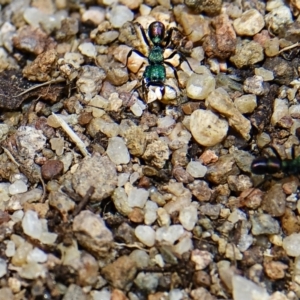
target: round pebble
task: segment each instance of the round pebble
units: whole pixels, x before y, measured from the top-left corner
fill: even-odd
[[[64,164],[61,161],[57,160],[49,160],[42,166],[41,170],[42,176],[45,180],[50,180],[54,179],[58,177],[62,174],[64,168]]]
[[[228,124],[226,120],[220,118],[214,113],[209,110],[204,110],[200,109],[194,111],[191,116],[190,125],[190,129],[192,134],[195,139],[200,145],[210,147],[208,146],[213,146],[217,144],[223,140],[227,134],[228,128]]]
[[[144,244],[149,247],[152,247],[155,243],[155,231],[151,228],[153,227],[142,225],[140,225],[136,227],[135,232],[135,236]]]

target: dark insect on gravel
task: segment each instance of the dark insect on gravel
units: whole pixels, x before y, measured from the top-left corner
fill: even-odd
[[[139,51],[135,49],[130,50],[127,56],[126,63],[127,67],[129,57],[134,53],[135,53],[148,60],[149,65],[146,68],[143,74],[143,79],[142,84],[133,90],[133,92],[141,88],[142,88],[142,92],[143,98],[147,100],[147,92],[150,86],[155,86],[160,87],[163,96],[165,91],[165,86],[167,86],[176,93],[176,99],[178,96],[176,90],[171,86],[165,84],[166,76],[166,69],[164,64],[172,68],[178,83],[178,76],[177,72],[175,68],[171,63],[165,60],[172,59],[175,55],[179,55],[180,63],[186,61],[190,68],[192,69],[185,57],[181,52],[177,50],[173,43],[172,38],[173,32],[178,32],[182,34],[177,28],[173,27],[166,31],[163,23],[157,21],[150,23],[148,30],[148,39],[144,28],[138,23],[137,24],[141,31],[144,40],[147,45],[150,49],[148,57]],[[173,49],[172,54],[168,57],[164,59],[164,51],[168,48]]]
[[[283,160],[279,155],[276,149],[272,146],[267,146],[271,149],[272,149],[275,155],[274,157],[258,157],[254,159],[251,165],[251,169],[252,173],[260,175],[271,175],[280,172],[282,172],[286,174],[299,174],[300,172],[300,156],[296,157],[295,156],[295,152],[293,147],[292,150],[292,159],[287,159]]]

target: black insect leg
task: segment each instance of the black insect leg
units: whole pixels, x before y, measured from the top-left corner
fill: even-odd
[[[199,75],[201,75],[201,73],[198,73],[194,71],[184,54],[183,54],[177,50],[175,49],[171,54],[171,55],[164,59],[166,60],[171,59],[177,54],[179,55],[179,66],[182,62],[186,62],[191,70],[195,73]],[[165,63],[167,63],[166,61]]]
[[[141,32],[144,40],[148,47],[151,48],[151,46],[148,38],[147,37],[145,30],[140,23],[134,23],[139,26]]]
[[[172,68],[173,71],[178,84],[178,86],[180,86],[178,74],[176,68],[169,62],[164,61],[165,64]]]
[[[179,33],[184,37],[188,36],[189,35],[184,35],[179,29],[175,27],[172,27],[167,30],[165,39],[165,43],[164,47],[167,48],[169,47],[173,49],[177,49],[176,48],[176,45],[174,45],[175,47],[172,47],[172,36],[174,31],[175,33],[175,31]]]
[[[123,65],[123,68],[127,67],[128,63],[128,61],[129,57],[133,54],[131,53],[135,53],[144,58],[147,59],[147,57],[139,51],[135,49],[131,49],[128,53],[126,59],[126,63],[124,67]]]

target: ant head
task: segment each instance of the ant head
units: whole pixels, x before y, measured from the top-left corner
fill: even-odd
[[[165,36],[165,27],[163,23],[157,21],[150,23],[148,30],[148,34],[151,41],[154,45],[158,45],[161,44]]]

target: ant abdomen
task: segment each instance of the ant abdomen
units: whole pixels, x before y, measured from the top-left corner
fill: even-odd
[[[258,175],[274,174],[278,172],[282,171],[282,161],[276,157],[259,157],[255,159],[254,159],[251,165],[251,172]]]

